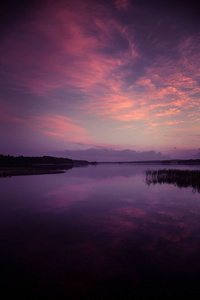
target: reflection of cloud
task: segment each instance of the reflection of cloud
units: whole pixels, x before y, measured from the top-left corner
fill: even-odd
[[[171,242],[178,249],[180,255],[186,255],[197,250],[197,246],[194,242],[192,246],[184,241],[193,235],[193,231],[198,225],[196,220],[188,220],[183,213],[182,206],[177,206],[177,203],[169,202],[165,203],[165,208],[159,201],[154,204],[150,202],[148,206],[141,203],[140,208],[134,208],[134,202],[128,206],[114,210],[110,218],[106,220],[105,226],[110,235],[112,236],[114,245],[117,241],[118,245],[124,242],[124,236],[126,240],[130,239],[141,249],[142,253],[148,252],[150,256],[154,253],[154,259],[159,259],[159,252],[160,250],[161,257],[170,255],[168,254],[169,248],[164,246],[166,242],[170,244]],[[159,241],[163,240],[163,248],[158,249]],[[161,207],[162,205],[162,210],[157,210],[156,206]],[[155,256],[156,252],[158,256]],[[188,204],[185,203],[184,206]]]
[[[45,210],[49,211],[58,212],[56,211],[63,212],[69,210],[72,205],[76,205],[77,202],[86,200],[88,196],[93,188],[97,189],[100,186],[110,184],[119,179],[113,178],[93,178],[89,180],[85,180],[85,178],[81,178],[80,183],[71,183],[70,178],[67,179],[70,181],[67,185],[65,185],[60,188],[56,190],[51,190],[46,193],[45,193],[44,197],[46,202],[46,205]],[[120,180],[122,181],[126,179],[125,178]]]
[[[47,211],[51,211],[56,213],[59,212],[63,212],[69,209],[69,207],[78,201],[81,201],[85,199],[89,191],[88,190],[88,185],[80,185],[76,184],[78,185],[68,185],[58,190],[53,190],[45,194],[44,196],[46,200],[46,204],[45,209]]]

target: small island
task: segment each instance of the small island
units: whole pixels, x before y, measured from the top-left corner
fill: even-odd
[[[0,177],[7,177],[23,175],[27,175],[50,174],[61,173],[65,172],[64,170],[70,169],[75,166],[82,166],[92,164],[96,164],[96,162],[89,162],[85,160],[74,160],[67,158],[60,158],[48,156],[37,157],[21,156],[16,156],[18,157],[7,155],[0,155]]]

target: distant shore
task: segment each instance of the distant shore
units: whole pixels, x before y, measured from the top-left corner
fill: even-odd
[[[68,169],[75,167],[85,166],[89,165],[106,164],[132,164],[161,165],[200,165],[200,159],[178,160],[179,159],[169,160],[142,161],[105,162],[97,162],[95,161],[91,162],[84,160],[74,160],[67,158],[61,158],[48,156],[36,157],[32,157],[18,156],[16,157],[8,155],[0,155],[0,177],[7,177],[25,175],[53,174],[60,173],[64,173]]]
[[[8,155],[0,155],[0,177],[6,177],[28,175],[52,174],[63,173],[67,170],[73,167],[82,166],[86,166],[90,164],[96,164],[96,162],[89,162],[85,160],[74,160],[66,158],[61,158],[46,156],[38,157],[34,157],[18,156],[16,157]]]
[[[170,160],[161,160],[143,161],[124,161],[104,162],[98,162],[98,164],[140,164],[157,165],[200,165],[200,159],[193,159],[183,160],[177,159],[174,159]]]

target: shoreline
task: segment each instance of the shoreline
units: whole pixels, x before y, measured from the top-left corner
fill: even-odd
[[[36,175],[54,174],[62,173],[65,173],[65,171],[61,170],[50,170],[40,169],[16,168],[2,168],[4,169],[0,169],[0,178],[4,178],[8,177],[17,176]]]

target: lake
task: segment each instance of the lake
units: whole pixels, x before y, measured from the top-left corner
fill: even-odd
[[[163,166],[155,165],[111,164],[100,164],[72,168],[61,174],[20,176],[8,178],[0,178],[0,239],[1,291],[6,293],[8,298],[12,295],[19,296],[23,299],[153,299],[181,299],[185,295],[199,298],[200,291],[200,194],[191,188],[179,188],[171,184],[163,184],[147,185],[145,179],[145,169],[163,169]],[[172,166],[181,169],[199,169],[194,167],[184,166]]]

